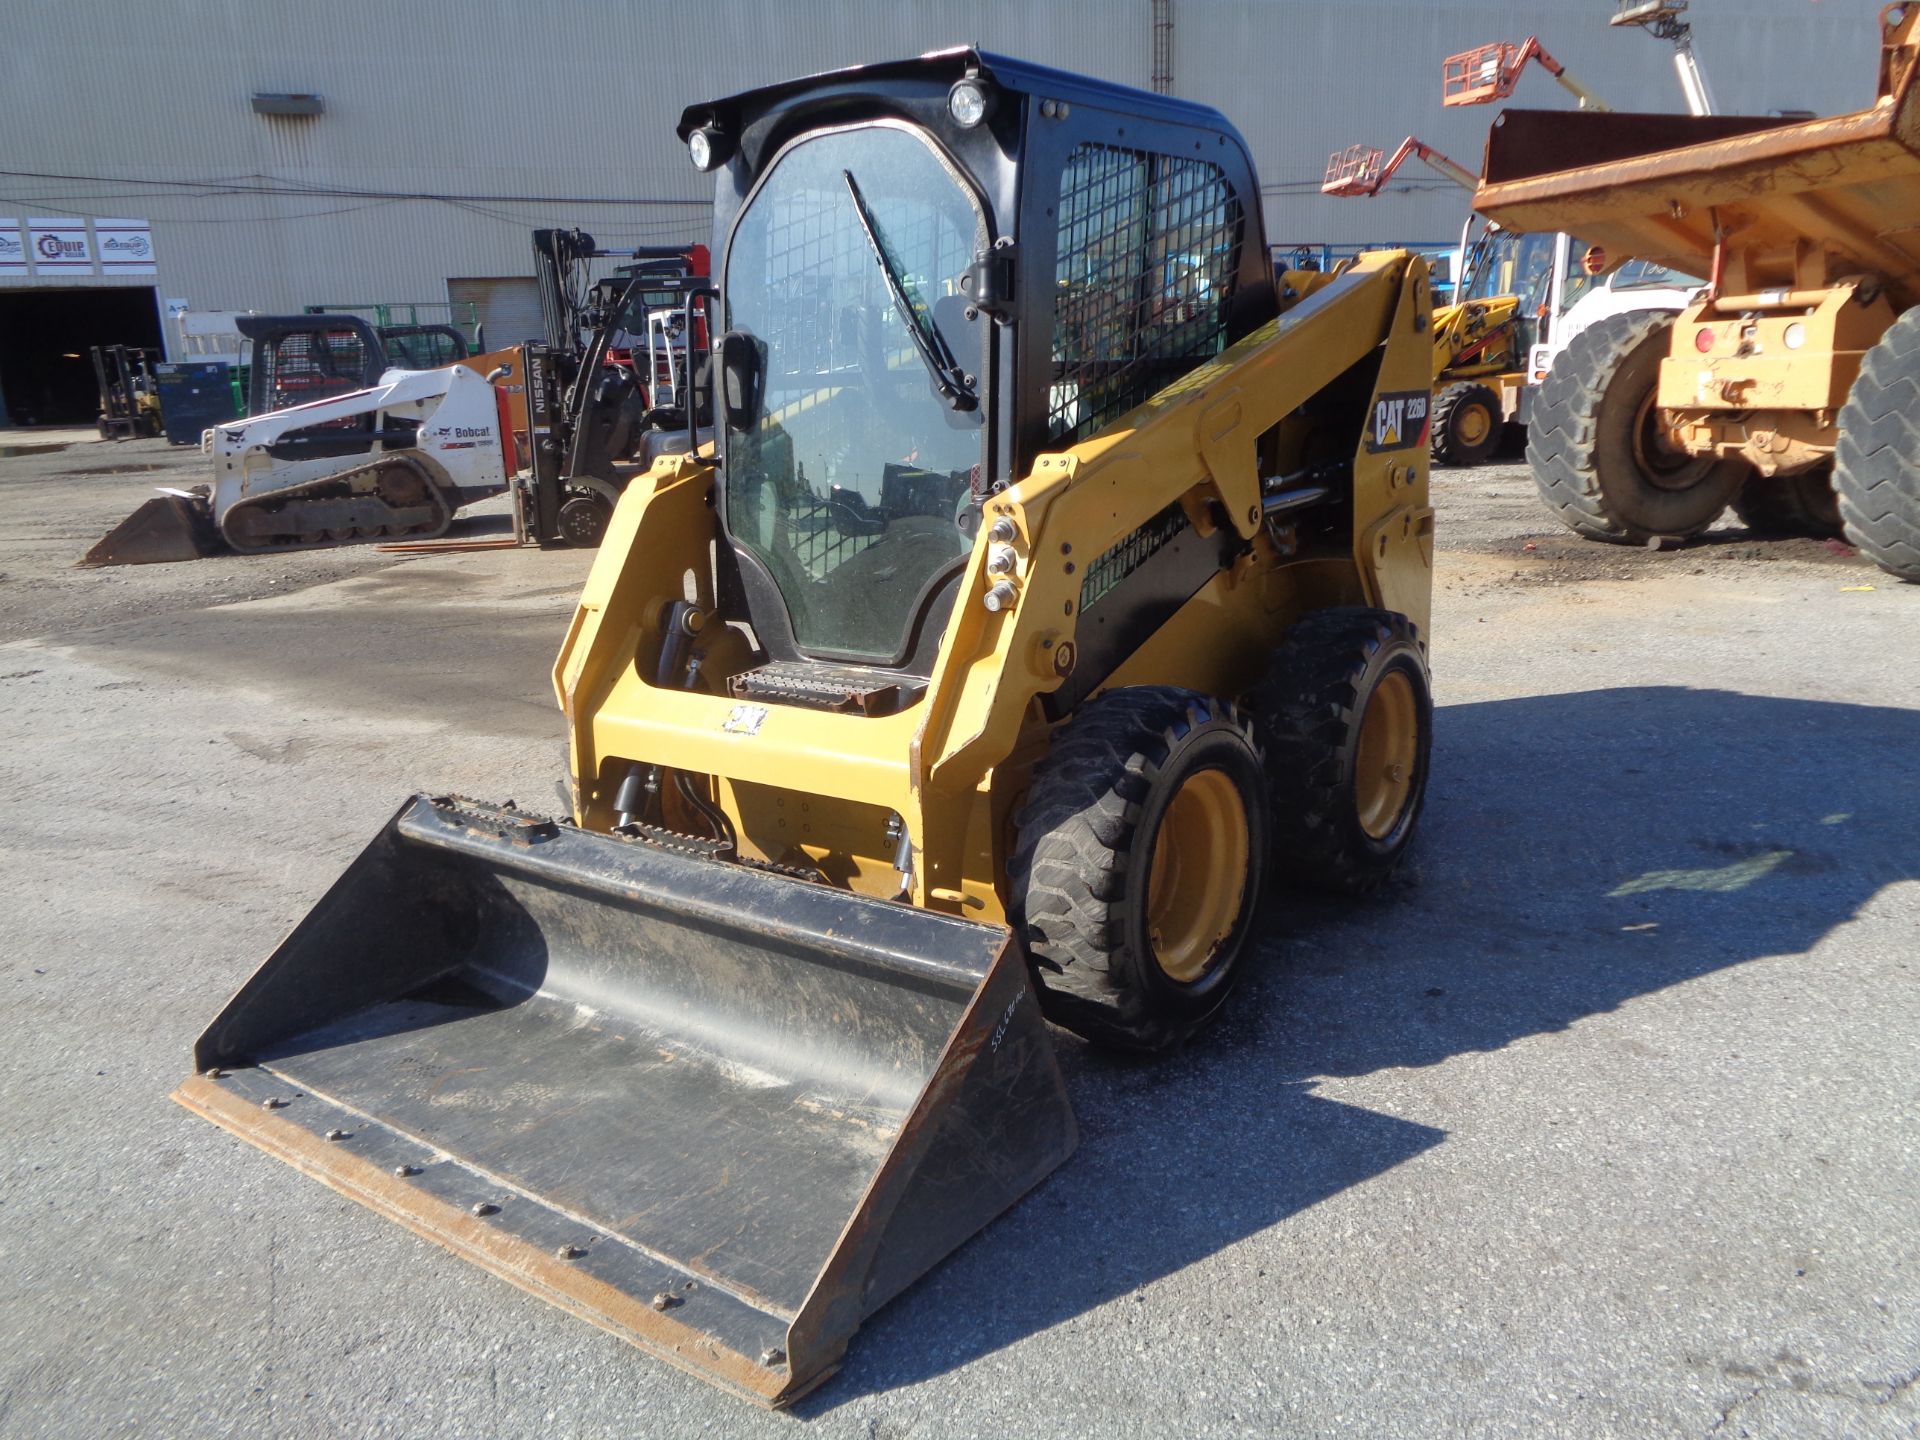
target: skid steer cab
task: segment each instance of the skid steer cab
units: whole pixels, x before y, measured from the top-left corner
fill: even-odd
[[[1076,1138],[1046,1019],[1102,1044],[1154,1051],[1187,1039],[1218,1011],[1256,951],[1266,882],[1353,895],[1377,887],[1407,851],[1428,769],[1430,301],[1424,264],[1403,252],[1368,254],[1337,274],[1272,274],[1246,145],[1215,110],[965,49],[773,86],[688,110],[679,129],[695,165],[716,177],[715,441],[658,462],[623,493],[553,671],[571,737],[573,816],[556,822],[450,796],[412,798],[203,1035],[182,1102],[438,1242],[704,1378],[767,1404],[786,1404],[830,1374],[857,1326],[1066,1159]]]

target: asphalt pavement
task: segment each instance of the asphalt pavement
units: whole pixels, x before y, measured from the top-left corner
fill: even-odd
[[[199,1029],[412,790],[451,790],[552,808],[564,737],[546,677],[589,557],[502,551],[404,560],[367,551],[93,573],[66,568],[109,519],[193,464],[157,441],[0,460],[0,778],[14,811],[0,844],[9,1041],[0,1052],[0,1436],[1104,1435],[1893,1437],[1920,1434],[1920,765],[1920,592],[1814,541],[1764,546],[1730,528],[1668,555],[1588,546],[1558,531],[1515,464],[1439,475],[1434,778],[1411,864],[1384,894],[1357,906],[1272,897],[1260,963],[1218,1026],[1169,1059],[1115,1060],[1058,1037],[1083,1143],[1068,1165],[862,1329],[841,1373],[789,1415],[759,1413],[470,1267],[168,1103]]]

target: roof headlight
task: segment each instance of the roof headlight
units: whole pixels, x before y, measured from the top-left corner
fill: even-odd
[[[687,141],[689,157],[695,168],[703,172],[709,172],[721,165],[730,157],[733,147],[731,139],[714,126],[702,126],[691,132]]]
[[[951,118],[961,129],[972,129],[984,122],[992,112],[993,104],[992,92],[982,80],[969,75],[956,82],[949,91],[948,108]]]

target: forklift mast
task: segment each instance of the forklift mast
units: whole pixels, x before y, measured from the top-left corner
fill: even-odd
[[[648,429],[687,428],[684,415],[663,413],[658,401],[670,393],[677,403],[690,381],[705,340],[705,322],[687,303],[707,283],[708,251],[704,245],[606,250],[583,230],[540,230],[532,233],[546,344],[526,346],[527,466],[518,505],[524,537],[540,544],[595,544],[625,480],[626,463]],[[645,347],[655,316],[671,312],[677,320],[677,342],[661,364],[657,347],[646,355],[644,375],[631,341]],[[592,281],[589,266],[596,259],[623,261],[610,276]]]

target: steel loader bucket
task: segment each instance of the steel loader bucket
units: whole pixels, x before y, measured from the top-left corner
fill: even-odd
[[[463,801],[417,797],[409,801],[202,1035],[179,1102],[341,1191],[540,1296],[710,1381],[765,1404],[786,1404],[830,1374],[858,1324],[1032,1187],[1072,1152],[1076,1129],[1023,963],[1005,930]]]
[[[146,500],[90,549],[78,564],[88,567],[179,562],[222,553],[227,548],[218,536],[206,501],[166,492]]]

